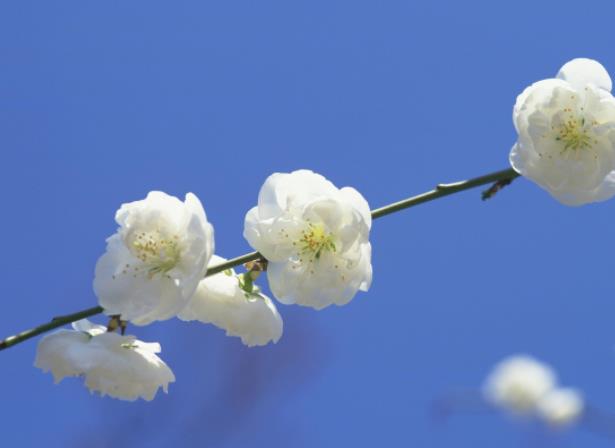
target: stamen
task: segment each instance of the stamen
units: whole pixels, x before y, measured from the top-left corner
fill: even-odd
[[[570,113],[572,109],[565,109],[565,112],[569,112],[569,119],[565,120],[559,127],[559,130],[556,134],[555,140],[562,142],[564,146],[560,154],[562,154],[569,150],[573,150],[588,149],[592,147],[595,141],[589,133],[589,129],[586,128],[586,121],[584,117],[579,118]]]
[[[178,237],[175,235],[169,238],[165,237],[159,230],[148,232],[141,232],[132,243],[131,251],[147,268],[148,277],[151,278],[158,273],[165,274],[176,266],[180,258],[180,250],[178,244]]]
[[[300,255],[300,261],[303,261],[303,256],[307,256],[310,262],[319,259],[323,251],[334,252],[336,251],[333,235],[326,232],[324,226],[321,224],[314,225],[316,224],[308,223],[308,229],[301,232],[301,237],[297,242],[300,248],[299,257]]]

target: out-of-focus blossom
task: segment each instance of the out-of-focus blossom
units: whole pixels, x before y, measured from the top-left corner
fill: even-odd
[[[528,356],[521,355],[508,358],[497,364],[485,382],[484,389],[487,400],[497,406],[516,414],[530,414],[534,412],[538,402],[548,393],[555,388],[557,381],[554,371],[548,366]]]
[[[582,396],[578,391],[568,388],[560,388],[551,391],[541,398],[537,405],[537,412],[540,417],[549,424],[553,426],[567,426],[577,421],[582,415],[584,408],[584,401]]]

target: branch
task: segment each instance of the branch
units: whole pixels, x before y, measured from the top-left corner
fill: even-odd
[[[377,209],[372,210],[372,218],[376,219],[414,206],[486,184],[495,183],[487,192],[491,192],[489,197],[503,186],[507,185],[520,175],[512,169],[506,169],[468,180],[453,183],[437,185],[435,189]],[[50,322],[8,337],[0,342],[0,350],[8,348],[40,334],[76,321],[102,313],[104,309],[98,306],[74,313],[53,318]],[[234,267],[262,258],[258,252],[252,252],[229,260],[224,263],[208,268],[205,278]]]
[[[376,219],[389,214],[446,196],[466,190],[487,184],[507,181],[511,181],[520,176],[517,172],[512,169],[503,170],[467,180],[453,183],[437,185],[435,189],[383,207],[376,209],[372,211],[372,217]]]
[[[83,319],[103,312],[103,308],[98,306],[71,314],[55,317],[49,323],[41,325],[29,330],[24,331],[15,335],[6,338],[0,342],[0,351],[45,332],[60,327],[69,323]]]

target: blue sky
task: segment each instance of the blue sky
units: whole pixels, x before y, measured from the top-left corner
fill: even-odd
[[[270,173],[310,167],[340,186],[353,185],[376,207],[432,188],[436,183],[454,181],[507,167],[508,153],[515,137],[510,115],[516,95],[531,82],[554,75],[563,63],[575,57],[593,57],[615,74],[613,2],[521,1],[248,1],[40,1],[23,0],[0,4],[0,132],[3,203],[0,297],[4,298],[0,329],[6,336],[62,314],[96,305],[92,287],[94,265],[115,225],[112,216],[121,203],[142,198],[156,188],[181,197],[190,190],[200,197],[215,228],[218,253],[229,258],[251,250],[241,236],[244,214],[255,202],[259,187]],[[493,363],[515,352],[531,353],[556,367],[564,384],[580,388],[594,406],[615,412],[615,304],[612,292],[613,201],[579,208],[565,208],[529,181],[521,178],[488,203],[480,202],[480,190],[463,193],[376,221],[372,230],[374,284],[347,306],[320,311],[280,305],[286,329],[278,345],[248,349],[216,328],[173,320],[130,331],[145,341],[159,341],[178,381],[152,403],[129,403],[91,396],[77,379],[58,384],[32,366],[36,340],[0,353],[2,442],[12,446],[91,447],[131,446],[294,447],[362,446],[457,447],[608,447],[613,441],[580,428],[553,437],[493,414],[458,413],[442,425],[429,413],[435,400],[456,390],[478,388]]]

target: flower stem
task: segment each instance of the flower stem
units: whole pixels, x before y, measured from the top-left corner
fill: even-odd
[[[237,266],[242,265],[251,261],[254,261],[262,257],[259,252],[251,252],[229,260],[225,262],[208,268],[207,272],[205,276],[206,277],[219,273]]]
[[[372,210],[372,218],[376,219],[389,214],[446,196],[482,185],[504,181],[511,181],[520,175],[512,169],[503,170],[467,180],[453,183],[437,185],[435,189],[377,209]]]
[[[103,312],[103,308],[98,306],[71,314],[55,317],[48,323],[40,325],[36,327],[6,338],[0,342],[0,350],[5,349],[45,332],[62,326]]]
[[[436,189],[372,210],[372,218],[376,219],[414,206],[469,189],[492,183],[497,183],[487,191],[493,190],[497,191],[520,175],[512,169],[506,169],[468,180],[453,183],[436,185]],[[98,306],[70,314],[56,317],[49,322],[6,338],[0,342],[0,350],[8,348],[40,334],[78,320],[102,313],[104,309]],[[246,263],[261,258],[259,252],[251,252],[209,268],[207,272],[206,277]],[[493,196],[489,194],[484,198]]]

